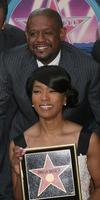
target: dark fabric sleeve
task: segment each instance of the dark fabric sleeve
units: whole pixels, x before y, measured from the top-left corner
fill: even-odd
[[[99,63],[100,63],[100,40],[97,40],[94,44],[92,51],[92,55],[95,60]]]
[[[4,153],[6,152],[6,148],[8,141],[8,135],[9,130],[8,130],[10,126],[10,119],[12,119],[12,116],[16,109],[15,107],[16,107],[14,103],[12,106],[12,108],[11,106],[12,100],[12,95],[11,88],[13,88],[9,86],[11,86],[10,81],[8,84],[8,78],[5,67],[4,62],[5,58],[5,54],[1,53],[3,54],[0,54],[0,168],[2,165],[3,157],[5,156]],[[11,110],[9,113],[9,108],[10,107],[11,107]],[[8,112],[9,114],[8,116]]]

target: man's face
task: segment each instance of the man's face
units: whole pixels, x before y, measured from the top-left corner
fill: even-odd
[[[29,20],[26,33],[27,39],[27,41],[29,48],[37,58],[38,59],[45,64],[47,64],[53,60],[59,52],[60,48],[61,41],[63,41],[65,37],[65,32],[63,28],[58,27],[53,19],[50,19],[50,18],[43,15],[34,16]]]
[[[0,8],[0,31],[2,29],[4,21],[4,12],[2,8]]]

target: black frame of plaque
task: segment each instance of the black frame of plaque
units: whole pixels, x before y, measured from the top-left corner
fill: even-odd
[[[23,196],[23,200],[56,200],[60,199],[73,200],[82,200],[81,190],[79,172],[78,161],[77,157],[76,148],[75,144],[69,144],[71,145],[66,145],[54,146],[39,148],[30,148],[26,149],[26,152],[24,156],[20,163],[21,175],[21,179]],[[37,163],[39,165],[40,161],[41,162],[43,154],[44,154],[44,156],[52,154],[56,154],[60,156],[64,153],[65,159],[62,159],[63,161],[66,160],[66,155],[68,149],[70,153],[70,160],[72,168],[71,168],[74,186],[74,191],[75,193],[71,195],[68,195],[67,193],[63,195],[53,196],[53,197],[45,195],[43,196],[40,195],[35,197],[29,197],[30,195],[29,196],[30,181],[28,175],[27,176],[28,172],[26,171],[29,171],[27,167],[30,162],[32,163],[32,170],[34,166],[34,163]],[[33,159],[33,163],[30,161],[28,160],[35,156],[35,157],[35,161],[37,162],[34,162],[34,159]],[[33,186],[32,192],[35,192],[34,188]],[[41,168],[40,165],[37,169]],[[39,159],[36,159],[38,156],[39,156]],[[42,169],[43,167],[43,162],[42,164]],[[44,161],[45,162],[46,158]],[[44,193],[43,191],[42,194]],[[35,167],[34,169],[36,169]],[[47,190],[46,188],[45,190]],[[34,182],[35,184],[35,181]]]

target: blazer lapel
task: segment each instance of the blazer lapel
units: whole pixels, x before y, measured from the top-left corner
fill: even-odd
[[[78,79],[77,75],[78,73],[77,74],[78,68],[75,64],[76,63],[75,58],[76,60],[75,55],[72,54],[72,50],[68,47],[64,45],[62,45],[61,54],[61,58],[59,64],[60,66],[65,68],[68,73],[70,74],[72,81],[72,85],[77,85]]]

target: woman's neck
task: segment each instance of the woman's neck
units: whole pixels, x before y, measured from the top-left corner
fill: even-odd
[[[57,119],[47,120],[40,119],[39,123],[40,133],[44,135],[46,134],[46,136],[49,135],[47,136],[54,134],[52,135],[57,135],[61,134],[63,128],[64,122],[65,121],[61,118]]]

